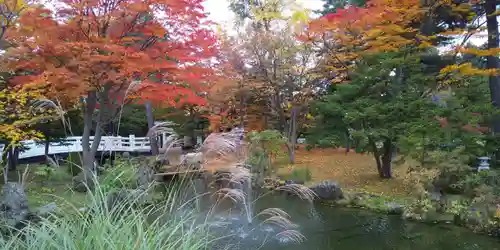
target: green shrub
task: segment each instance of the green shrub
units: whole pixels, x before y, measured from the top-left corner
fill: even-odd
[[[68,169],[70,173],[74,176],[81,172],[81,171],[83,164],[81,160],[80,153],[78,152],[70,152],[68,158]]]
[[[485,185],[491,187],[494,195],[500,195],[500,178],[498,170],[490,170],[486,171],[483,171],[475,173],[472,173],[468,175],[456,184],[457,188],[464,190],[464,193],[470,196],[474,196],[478,187]]]
[[[122,188],[135,188],[135,175],[137,170],[136,165],[131,164],[127,162],[118,162],[113,168],[107,168],[105,174],[101,176],[99,181],[102,189],[107,192],[115,190]]]
[[[50,166],[42,165],[34,166],[35,169],[34,174],[41,182],[43,186],[45,184],[50,180],[53,173],[56,169],[54,167]]]
[[[285,176],[283,177],[287,180],[292,180],[298,182],[303,182],[305,183],[311,180],[312,176],[310,169],[307,167],[305,168],[297,168],[293,169],[293,171]]]
[[[261,132],[252,131],[247,135],[247,139],[250,143],[249,148],[249,155],[247,163],[252,166],[252,171],[255,177],[253,181],[257,186],[263,185],[264,178],[270,175],[273,171],[271,163],[271,158],[276,157],[280,149],[281,145],[286,142],[286,138],[283,137],[279,131],[273,130],[266,130]]]

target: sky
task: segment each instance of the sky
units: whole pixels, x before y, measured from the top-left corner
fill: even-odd
[[[230,1],[226,0],[206,0],[204,3],[205,11],[209,13],[209,19],[218,23],[226,27],[231,27],[234,20],[234,14],[230,11],[228,6]],[[296,2],[300,4],[304,7],[308,9],[314,10],[318,10],[322,8],[323,1],[319,0],[296,0]],[[473,37],[470,40],[470,42],[476,45],[480,45],[484,43],[486,39],[482,33],[483,36]],[[440,49],[448,50],[452,47],[444,47]],[[457,43],[462,40],[457,39]]]
[[[232,22],[234,16],[228,7],[230,1],[226,0],[206,0],[204,4],[205,9],[209,14],[209,19],[216,22],[223,24]],[[297,0],[295,1],[303,6],[303,7],[314,10],[318,10],[322,8],[323,2],[320,0]]]

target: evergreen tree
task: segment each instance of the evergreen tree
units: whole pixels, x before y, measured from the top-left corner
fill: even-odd
[[[335,13],[337,9],[342,8],[344,8],[349,5],[360,6],[365,6],[366,2],[366,0],[323,0],[324,4],[323,5],[323,9],[317,12],[322,15],[324,15],[330,13]]]

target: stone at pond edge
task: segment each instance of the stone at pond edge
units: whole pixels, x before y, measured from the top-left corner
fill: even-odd
[[[423,218],[424,222],[438,223],[442,223],[449,224],[453,223],[455,219],[455,217],[453,214],[445,213],[440,213],[433,211],[429,211],[423,215]]]
[[[404,207],[402,205],[392,202],[386,202],[384,205],[387,212],[387,213],[392,214],[403,214],[404,210]]]
[[[285,185],[296,184],[302,185],[306,183],[303,181],[287,180],[284,182]]]
[[[342,190],[338,184],[336,182],[327,180],[329,181],[323,181],[310,187],[311,190],[317,195],[320,200],[328,200],[333,201],[342,199],[344,196]]]
[[[49,215],[57,210],[57,206],[56,203],[52,202],[40,207],[36,210],[36,214],[39,216],[44,217]]]

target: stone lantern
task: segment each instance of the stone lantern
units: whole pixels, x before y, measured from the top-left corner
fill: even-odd
[[[478,169],[477,167],[478,172],[491,169],[490,168],[490,165],[489,160],[490,162],[491,158],[486,156],[481,156],[483,157],[478,157],[479,162]]]

